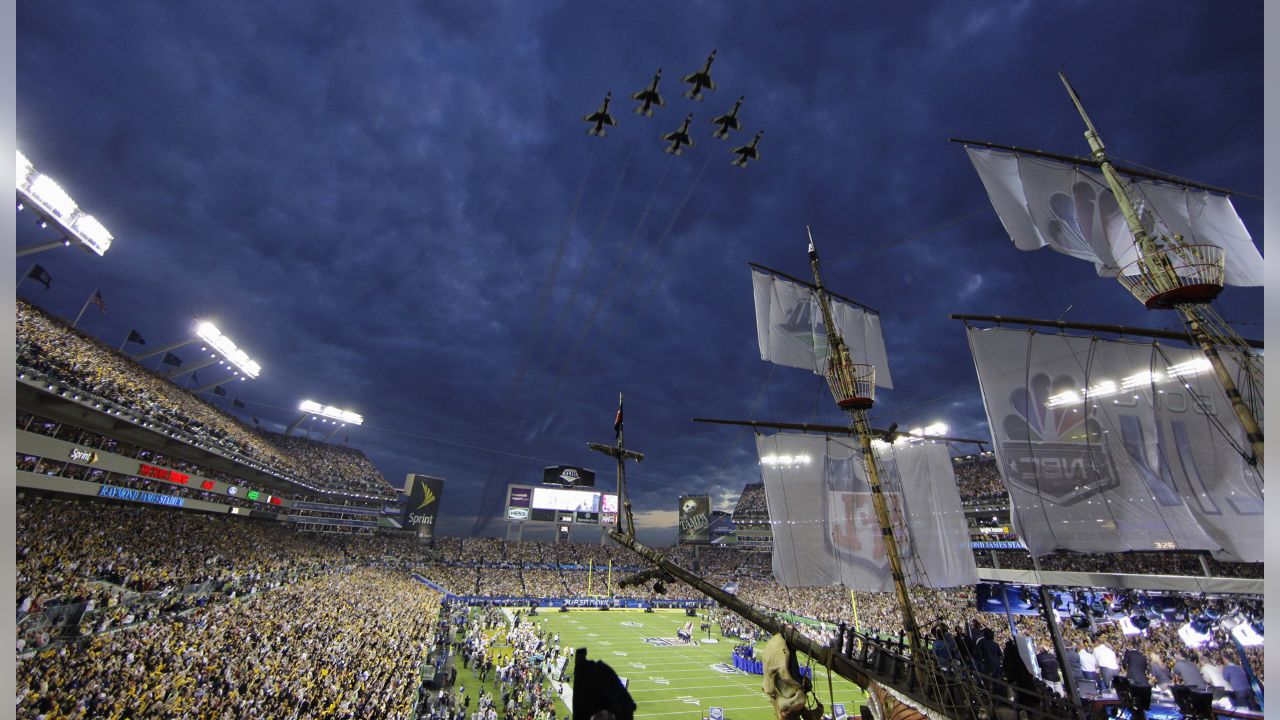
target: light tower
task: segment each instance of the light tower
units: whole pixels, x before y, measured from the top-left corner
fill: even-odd
[[[16,181],[17,209],[21,211],[29,209],[37,215],[41,227],[54,226],[63,236],[56,240],[29,246],[17,250],[16,256],[20,257],[52,249],[71,245],[73,241],[85,251],[100,256],[104,255],[110,247],[114,238],[98,220],[84,211],[59,184],[46,175],[35,170],[31,162],[19,150],[16,154]]]

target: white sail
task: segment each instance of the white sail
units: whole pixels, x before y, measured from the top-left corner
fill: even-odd
[[[1263,489],[1259,478],[1240,454],[1249,447],[1222,390],[1201,353],[1152,344],[1004,329],[969,329],[969,335],[1002,478],[1010,496],[1015,527],[1031,554],[1038,556],[1060,549],[1096,553],[1132,550],[1209,550],[1221,559],[1252,562],[1263,561]]]
[[[1093,262],[1099,276],[1116,277],[1126,265],[1138,260],[1137,247],[1101,171],[1047,158],[982,148],[965,147],[1008,234],[1018,249],[1029,251],[1047,246],[1070,256]],[[1225,249],[1225,283],[1237,286],[1263,286],[1263,259],[1229,198],[1190,188],[1138,178],[1128,178],[1131,199],[1139,216],[1154,236],[1181,235],[1186,243],[1215,245]]]
[[[812,435],[779,434],[756,437],[773,537],[773,571],[776,580],[785,587],[842,586],[872,591],[893,590],[890,567],[857,442],[850,438],[834,438]],[[932,443],[913,443],[880,450],[884,496],[896,518],[895,530],[908,584],[939,588],[973,584],[977,578],[964,515],[946,446]]]
[[[762,359],[781,365],[809,370],[817,374],[825,374],[829,351],[823,318],[815,291],[808,287],[754,268],[752,269],[759,348]],[[878,315],[830,296],[833,318],[854,363],[872,365],[876,370],[876,385],[889,390],[893,387]]]

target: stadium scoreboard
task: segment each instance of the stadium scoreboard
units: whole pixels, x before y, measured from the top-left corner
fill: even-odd
[[[617,495],[593,490],[546,486],[510,485],[508,489],[505,516],[509,522],[547,522],[561,525],[580,524],[593,525],[617,523],[618,503]]]

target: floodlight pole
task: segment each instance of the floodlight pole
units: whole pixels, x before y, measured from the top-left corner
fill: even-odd
[[[185,374],[196,371],[215,364],[218,362],[216,358],[209,358],[195,364],[184,367],[177,368],[164,374],[168,379],[175,379]]]
[[[198,339],[192,338],[168,345],[147,353],[133,356],[135,360],[140,362],[149,358],[157,356],[195,343]]]
[[[211,391],[215,388],[225,384],[234,379],[234,377],[229,377],[217,381],[197,388],[193,391],[197,394]]]
[[[1168,257],[1147,231],[1134,208],[1121,179],[1106,153],[1105,146],[1084,108],[1081,100],[1063,73],[1059,72],[1059,76],[1086,127],[1085,138],[1138,247],[1139,257],[1138,264],[1145,276],[1149,276],[1158,291],[1167,292],[1179,286],[1180,280]],[[1172,306],[1181,316],[1191,338],[1208,360],[1252,448],[1253,458],[1245,458],[1257,467],[1259,483],[1263,483],[1264,447],[1264,436],[1253,410],[1244,401],[1234,381],[1219,354],[1215,340],[1205,328],[1206,320],[1196,302],[1175,302]],[[1171,239],[1174,247],[1184,246],[1182,238],[1176,235]]]
[[[65,240],[55,240],[28,246],[17,250],[15,254],[16,257],[21,257],[58,248],[69,246],[69,242]]]
[[[285,429],[284,434],[286,436],[290,435],[297,427],[309,417],[312,416],[308,413],[303,413],[292,423]]]

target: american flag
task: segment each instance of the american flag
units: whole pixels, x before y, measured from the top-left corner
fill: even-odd
[[[100,291],[95,291],[94,295],[91,298],[89,302],[99,307],[101,313],[105,315],[107,312],[105,302],[102,297]]]

